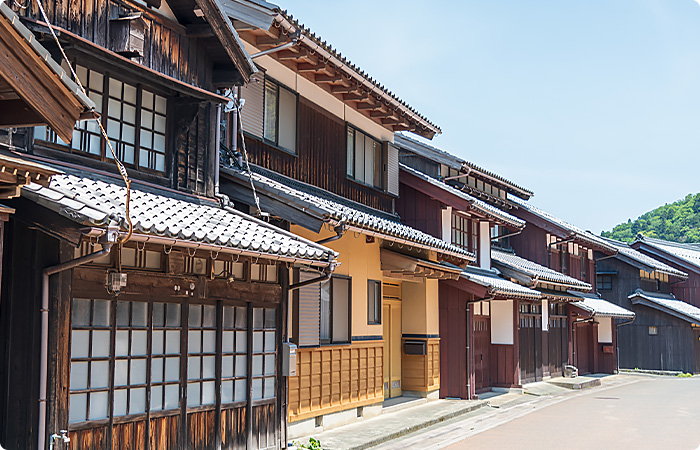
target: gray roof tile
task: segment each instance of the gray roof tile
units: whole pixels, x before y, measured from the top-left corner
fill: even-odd
[[[542,294],[538,291],[504,279],[498,276],[498,273],[494,270],[489,270],[468,266],[461,274],[462,278],[488,288],[489,294],[509,297],[531,299],[540,299]]]
[[[604,249],[612,253],[616,252],[618,250],[603,238],[594,234],[590,231],[586,231],[547,212],[542,210],[527,202],[520,199],[512,199],[514,203],[524,210],[529,212],[567,231],[576,238],[599,248]]]
[[[628,297],[635,304],[635,299],[640,298],[645,300],[658,307],[657,309],[666,310],[679,314],[688,320],[697,324],[700,325],[700,308],[678,299],[671,294],[666,294],[654,292],[654,293],[638,289]]]
[[[470,195],[432,177],[404,164],[400,164],[400,168],[408,173],[426,181],[439,188],[444,190],[449,193],[465,200],[471,204],[472,208],[487,216],[491,217],[515,228],[523,228],[526,222],[501,210],[500,209]]]
[[[689,277],[686,273],[676,269],[668,265],[630,247],[627,243],[607,238],[601,238],[603,239],[615,247],[616,247],[619,253],[642,264],[652,268],[659,272],[684,278]],[[700,248],[696,252],[698,256],[698,263],[700,263]],[[663,246],[665,250],[667,246]]]
[[[635,317],[635,313],[609,301],[598,297],[594,294],[571,291],[571,293],[582,299],[581,301],[572,303],[572,305],[576,306],[590,313],[595,317],[600,317],[623,318],[631,319]]]
[[[638,235],[635,242],[641,242],[650,246],[655,247],[678,258],[686,261],[695,266],[700,267],[700,244],[694,243],[679,243]]]
[[[337,255],[334,251],[234,210],[220,208],[217,203],[201,200],[197,203],[175,198],[168,192],[153,193],[132,188],[130,210],[134,232],[211,244],[236,250],[261,251],[268,257],[299,257],[321,262],[329,262]],[[116,181],[112,182],[68,174],[53,176],[48,187],[31,184],[22,189],[22,195],[71,218],[86,226],[101,226],[111,222],[119,224],[124,231],[127,226],[125,215],[125,188]]]
[[[575,288],[588,291],[592,289],[591,285],[585,282],[579,280],[518,256],[513,253],[492,248],[491,253],[492,262],[497,266],[500,264],[518,272],[522,273],[533,278],[537,277],[539,281],[547,283],[561,284]]]
[[[454,255],[464,259],[475,260],[475,256],[468,251],[399,222],[395,216],[376,210],[329,192],[260,167],[251,165],[254,184],[281,199],[288,199],[314,211],[318,211],[327,219],[338,221],[345,220],[348,225],[385,235],[389,238],[394,237],[431,247],[435,251]],[[248,180],[248,172],[233,168],[224,168],[226,172],[241,179]]]

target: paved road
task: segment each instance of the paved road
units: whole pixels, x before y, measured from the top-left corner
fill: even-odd
[[[503,410],[494,410],[488,414],[456,420],[441,426],[433,427],[382,448],[419,449],[499,449],[510,448],[543,450],[550,449],[679,449],[700,450],[700,378],[640,377],[625,377],[610,385],[581,392],[574,395],[547,397],[536,397],[532,400]]]

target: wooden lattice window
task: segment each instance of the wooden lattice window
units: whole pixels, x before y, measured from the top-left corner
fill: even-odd
[[[188,356],[187,379],[187,407],[215,404],[216,399],[216,305],[190,305],[188,321]]]

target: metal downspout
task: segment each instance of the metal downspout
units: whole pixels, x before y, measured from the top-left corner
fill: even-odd
[[[340,239],[344,234],[346,230],[345,224],[343,220],[338,225],[334,227],[334,231],[336,232],[336,235],[317,241],[314,243],[321,245]]]
[[[322,282],[329,280],[331,277],[334,267],[329,270],[324,271],[323,275],[319,277],[300,282],[288,285],[288,291],[292,292],[293,291],[303,287]]]
[[[40,450],[45,448],[46,426],[47,381],[48,363],[48,333],[49,311],[49,284],[50,276],[79,266],[93,261],[110,253],[112,247],[116,242],[118,238],[118,232],[116,228],[109,228],[101,240],[102,250],[50,267],[45,268],[42,272],[41,315],[41,343],[40,366],[39,397],[38,448]]]

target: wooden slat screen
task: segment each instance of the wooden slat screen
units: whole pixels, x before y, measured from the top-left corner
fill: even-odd
[[[258,78],[260,81],[253,80],[245,86],[240,89],[240,97],[246,100],[241,112],[241,121],[243,130],[259,137],[263,137],[263,112],[264,90],[264,75]]]
[[[289,422],[297,421],[323,414],[328,414],[360,406],[383,402],[383,341],[368,341],[345,346],[339,345],[302,349],[297,350],[297,375],[289,378],[288,409]]]
[[[315,346],[320,344],[320,283],[318,283],[298,289],[299,309],[299,316],[298,321],[299,331],[298,344],[300,347],[307,346]],[[305,281],[320,276],[318,272],[299,270],[299,281]]]
[[[388,143],[387,148],[387,189],[388,193],[398,196],[399,194],[399,153],[398,148]]]

